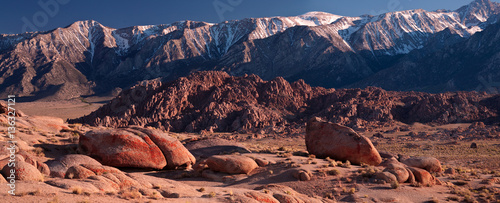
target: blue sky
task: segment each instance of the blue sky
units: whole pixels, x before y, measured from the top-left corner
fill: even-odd
[[[180,1],[162,0],[122,1],[109,0],[17,0],[2,2],[0,9],[0,33],[20,33],[24,31],[41,30],[48,30],[68,25],[75,21],[93,19],[109,27],[120,28],[136,25],[165,24],[183,20],[193,20],[211,22],[219,22],[225,20],[240,19],[250,17],[283,16],[290,16],[299,15],[311,11],[322,11],[345,16],[357,16],[365,14],[378,14],[390,11],[415,9],[420,8],[427,10],[445,9],[454,10],[469,3],[473,0],[348,0],[222,0],[188,0]]]

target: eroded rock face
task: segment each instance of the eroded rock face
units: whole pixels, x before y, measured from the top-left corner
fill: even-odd
[[[329,122],[325,122],[318,118],[313,118],[307,123],[306,132],[306,147],[310,154],[313,154],[319,157],[329,157],[338,160],[344,161],[348,160],[352,163],[357,164],[365,163],[371,165],[377,165],[381,163],[382,159],[378,152],[369,139],[356,133],[355,131],[350,128]]]
[[[315,116],[343,125],[354,128],[370,128],[398,121],[406,123],[418,122],[423,123],[436,123],[440,124],[461,122],[486,121],[500,122],[499,115],[500,104],[491,99],[491,95],[486,95],[475,92],[465,92],[434,94],[415,92],[393,92],[374,87],[362,89],[344,89],[340,90],[311,87],[302,80],[290,83],[280,77],[266,82],[254,74],[238,77],[231,76],[224,72],[210,71],[201,71],[168,83],[156,81],[149,82],[124,91],[109,103],[87,116],[70,121],[98,126],[117,127],[126,127],[130,125],[151,126],[166,130],[178,132],[199,132],[203,130],[219,132],[291,132],[295,129],[302,127],[307,120]]]
[[[162,169],[166,167],[172,169],[184,165],[189,166],[195,163],[195,159],[187,149],[177,140],[158,130],[146,129],[138,127],[133,127],[129,128],[119,129],[97,130],[91,131],[80,137],[79,146],[85,153],[96,159],[103,164],[116,167],[148,168],[149,169]]]
[[[206,161],[206,163],[211,170],[221,172],[233,174],[248,174],[253,170],[258,167],[257,163],[252,159],[248,157],[239,155],[214,155],[216,156],[209,157]]]

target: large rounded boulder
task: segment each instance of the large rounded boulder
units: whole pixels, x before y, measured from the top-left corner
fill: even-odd
[[[425,186],[441,185],[442,184],[439,179],[436,178],[431,174],[427,171],[423,169],[414,167],[408,167],[409,171],[414,175],[415,181]]]
[[[410,177],[410,173],[407,169],[405,165],[400,163],[390,163],[383,172],[388,172],[394,175],[399,183],[403,183],[407,181]]]
[[[117,167],[145,168],[150,169],[159,169],[168,168],[172,169],[184,165],[189,166],[195,163],[195,159],[187,149],[177,140],[158,130],[148,129],[137,127],[118,129],[96,130],[90,131],[80,137],[79,146],[83,152],[101,162],[102,164]]]
[[[22,161],[18,161],[16,164],[15,168],[11,168],[11,167],[7,165],[3,167],[2,171],[1,171],[4,176],[7,177],[11,176],[11,170],[15,170],[15,180],[35,181],[39,181],[40,182],[44,180],[44,177],[42,173],[34,166],[26,162]]]
[[[348,127],[329,122],[325,122],[318,118],[313,118],[308,121],[306,129],[306,147],[310,154],[313,154],[319,157],[329,157],[338,160],[348,160],[352,163],[357,164],[365,163],[371,165],[378,165],[383,161],[380,155],[369,139],[356,133],[354,130]]]
[[[429,172],[440,172],[443,170],[441,164],[441,162],[437,159],[433,157],[413,157],[406,159],[400,161],[408,166],[415,167],[427,170]]]
[[[159,130],[148,129],[148,128],[133,127],[128,131],[135,130],[141,132],[147,135],[159,148],[161,150],[167,161],[167,169],[174,169],[179,166],[188,165],[193,165],[196,161],[195,157],[190,153],[180,141]]]

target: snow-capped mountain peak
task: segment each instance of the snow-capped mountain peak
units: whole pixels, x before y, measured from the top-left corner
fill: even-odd
[[[489,0],[474,0],[473,2],[458,9],[456,11],[460,16],[462,23],[468,27],[479,25],[481,23],[486,22],[489,17],[493,15],[498,15],[500,12],[500,3],[492,2]]]
[[[383,61],[400,57],[415,50],[430,47],[441,47],[467,39],[495,23],[500,10],[499,4],[484,0],[477,0],[454,11],[426,11],[421,9],[391,12],[375,16],[367,15],[355,17],[342,16],[316,11],[296,16],[280,17],[251,18],[221,22],[216,24],[186,20],[169,24],[137,26],[118,29],[107,27],[93,20],[79,21],[66,27],[44,32],[27,33],[15,35],[0,35],[0,81],[0,92],[15,91],[32,94],[63,84],[68,87],[64,91],[75,89],[71,84],[88,90],[95,83],[130,85],[135,82],[155,78],[172,79],[193,70],[213,69],[226,70],[234,74],[255,73],[266,79],[278,76],[293,78],[311,77],[315,81],[317,75],[336,75],[323,81],[333,87],[341,86],[368,76],[381,68]],[[24,75],[15,77],[14,73]]]

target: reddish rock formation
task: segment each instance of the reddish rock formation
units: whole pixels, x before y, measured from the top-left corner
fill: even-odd
[[[292,176],[297,179],[301,181],[310,181],[312,177],[313,176],[311,172],[306,170],[301,169],[297,169],[297,170],[292,171]]]
[[[153,169],[162,169],[166,167],[172,169],[181,166],[190,166],[195,163],[195,158],[179,141],[162,132],[157,130],[147,129],[136,127],[131,128],[104,130],[93,130],[80,137],[79,145],[82,151],[95,158],[103,164],[111,166],[120,167],[146,168]]]
[[[260,202],[267,203],[281,203],[271,195],[256,191],[251,191],[244,194],[246,195],[246,196],[256,200]]]
[[[211,170],[221,172],[233,174],[248,174],[253,170],[258,167],[257,163],[252,159],[248,157],[237,155],[214,155],[216,156],[209,157],[206,161],[206,163]]]
[[[10,106],[15,110],[9,109],[9,105],[4,101],[0,101],[0,115],[7,115],[10,113],[8,112],[15,112],[15,117],[21,117],[26,116],[25,114],[14,106]],[[11,115],[9,115],[9,116],[13,116]]]
[[[384,169],[384,173],[386,171],[394,175],[399,183],[403,183],[407,181],[409,179],[410,175],[409,171],[407,170],[405,165],[400,163],[391,163],[387,165],[386,169]]]
[[[397,181],[400,183],[408,182],[409,183],[418,183],[424,185],[424,186],[441,185],[441,182],[437,178],[433,176],[430,172],[441,172],[441,167],[440,163],[437,159],[430,157],[414,157],[410,158],[404,158],[403,163],[400,162],[393,158],[388,159],[379,165],[387,167],[383,171],[376,174],[374,178],[388,182],[393,182]]]
[[[95,175],[95,173],[88,169],[82,166],[78,165],[77,166],[73,166],[68,169],[65,174],[65,178],[72,179],[85,179],[91,176]]]
[[[34,166],[26,162],[22,161],[18,161],[16,164],[15,169],[15,179],[17,180],[38,181],[43,181],[44,179],[43,174]],[[1,171],[4,176],[4,177],[8,177],[11,175],[10,171],[12,168],[7,165],[3,167],[2,171]]]
[[[84,152],[104,164],[117,167],[131,167],[140,168],[161,169],[165,167],[167,163],[166,160],[158,146],[147,136],[143,134],[137,134],[121,129],[117,129],[113,130],[96,130],[87,132],[86,134],[80,137],[79,146]]]
[[[54,186],[69,189],[74,187],[72,186],[81,187],[86,191],[90,191],[115,192],[129,188],[146,189],[145,187],[150,188],[152,187],[150,183],[137,181],[128,174],[121,171],[115,168],[107,166],[99,165],[84,164],[80,165],[71,166],[65,173],[66,174],[66,180],[58,179],[53,179],[48,181],[46,183]],[[73,180],[67,180],[67,179],[75,179]]]
[[[149,129],[137,127],[131,127],[133,128],[128,130],[136,130],[140,132],[144,133],[149,136],[149,137],[160,149],[165,157],[167,164],[167,168],[174,169],[179,166],[185,165],[189,166],[195,163],[196,161],[195,157],[188,151],[180,141],[160,131],[156,130]]]
[[[441,182],[427,171],[423,169],[413,167],[409,167],[407,168],[411,171],[415,178],[415,182],[416,181],[424,186],[441,185]]]
[[[336,124],[322,121],[318,118],[313,118],[307,123],[306,132],[306,147],[310,154],[313,154],[319,157],[329,157],[338,160],[344,161],[348,160],[352,163],[357,164],[365,163],[371,165],[378,165],[383,161],[378,152],[369,139],[356,133],[355,131],[350,128]]]
[[[400,161],[408,166],[415,167],[427,170],[429,172],[442,172],[442,167],[440,162],[438,159],[431,157],[413,157],[403,160]]]
[[[205,71],[194,73],[171,82],[151,81],[124,91],[109,103],[87,116],[69,122],[113,127],[125,127],[130,125],[151,126],[178,132],[198,132],[204,130],[208,131],[229,132],[237,131],[242,132],[281,132],[301,127],[313,115],[332,122],[359,129],[388,124],[394,121],[409,123],[415,122],[444,124],[449,123],[481,121],[490,122],[498,122],[500,105],[497,101],[499,97],[475,92],[463,92],[434,94],[414,92],[394,92],[372,87],[364,89],[348,89],[336,90],[310,86],[301,80],[290,83],[281,78],[265,81],[254,75],[238,77],[229,76],[226,72]]]
[[[44,175],[50,175],[50,169],[47,164],[44,163],[38,160],[32,155],[25,151],[19,151],[17,156],[24,159],[24,163],[25,162],[32,165],[36,168]]]

